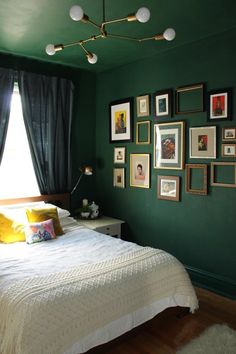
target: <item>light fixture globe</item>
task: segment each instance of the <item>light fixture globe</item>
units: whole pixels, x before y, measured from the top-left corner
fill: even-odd
[[[55,54],[56,50],[55,52],[55,46],[52,44],[48,44],[45,49],[46,53],[51,56]]]
[[[176,37],[176,33],[174,29],[172,28],[168,28],[164,31],[163,36],[167,41],[171,41]]]
[[[90,53],[87,57],[88,61],[90,64],[94,64],[97,63],[98,59],[97,55],[93,53]]]
[[[137,20],[142,23],[146,23],[150,18],[150,12],[148,8],[144,7],[140,8],[139,8],[135,15]]]
[[[73,5],[75,6],[72,6],[69,12],[71,19],[75,21],[79,21],[82,20],[83,16],[84,16],[84,12],[82,8],[78,5]]]

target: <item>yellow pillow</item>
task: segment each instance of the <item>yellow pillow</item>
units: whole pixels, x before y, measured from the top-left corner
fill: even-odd
[[[7,216],[2,213],[0,213],[0,241],[6,243],[10,243],[14,242],[25,241],[25,236],[24,229],[25,225],[17,222],[13,219],[11,217]]]
[[[56,207],[54,208],[38,208],[26,209],[26,214],[29,222],[40,222],[45,221],[49,219],[52,219],[55,233],[57,236],[60,235],[64,234],[64,233],[61,226],[58,215],[57,209]]]

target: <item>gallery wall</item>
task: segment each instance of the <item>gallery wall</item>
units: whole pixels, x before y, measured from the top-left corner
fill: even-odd
[[[235,297],[236,291],[236,261],[235,254],[236,240],[235,236],[236,188],[216,187],[210,186],[208,176],[208,195],[204,196],[185,193],[185,170],[153,169],[153,123],[185,121],[186,127],[186,146],[185,163],[204,163],[209,165],[214,161],[236,161],[234,158],[221,158],[221,127],[236,126],[236,50],[233,44],[236,37],[236,30],[160,53],[156,56],[99,74],[97,78],[96,103],[96,156],[97,160],[96,177],[96,191],[98,195],[97,201],[103,213],[127,221],[123,230],[123,238],[141,244],[161,248],[171,253],[184,263],[195,283],[231,297]],[[201,82],[205,83],[207,91],[229,87],[233,89],[233,113],[231,121],[207,122],[207,112],[186,114],[155,120],[154,115],[153,93],[160,90],[188,85]],[[126,143],[110,143],[109,112],[109,102],[129,97],[134,97],[134,141]],[[189,128],[196,126],[208,126],[217,125],[217,159],[189,159]],[[151,111],[150,116],[145,118],[151,121],[151,145],[135,145],[135,123],[143,118],[137,118],[136,105],[136,97],[145,94],[151,94]],[[150,189],[130,187],[130,168],[129,159],[131,153],[149,153],[151,162],[150,171]],[[180,176],[180,202],[157,199],[157,175]],[[125,167],[126,185],[125,189],[113,187],[113,171],[114,167]],[[126,146],[126,165],[114,165],[114,146]]]

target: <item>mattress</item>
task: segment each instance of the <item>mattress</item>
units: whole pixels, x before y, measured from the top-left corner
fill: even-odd
[[[150,319],[166,308],[172,306],[187,306],[193,312],[197,309],[198,305],[195,293],[187,273],[181,263],[174,257],[164,251],[140,246],[136,244],[104,235],[78,225],[72,217],[61,218],[61,224],[66,234],[54,240],[29,245],[23,242],[11,244],[0,244],[0,311],[1,315],[0,332],[1,354],[32,354],[32,344],[34,354],[74,354],[83,353],[95,346],[106,342]],[[60,343],[60,336],[65,338]],[[106,308],[112,309],[106,312]]]

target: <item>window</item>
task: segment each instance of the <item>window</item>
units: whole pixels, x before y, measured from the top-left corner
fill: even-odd
[[[4,151],[2,161],[0,167],[0,199],[15,198],[40,195],[40,194],[32,162],[29,146],[24,123],[22,112],[21,100],[18,88],[16,85],[12,96],[11,109],[8,129]]]

